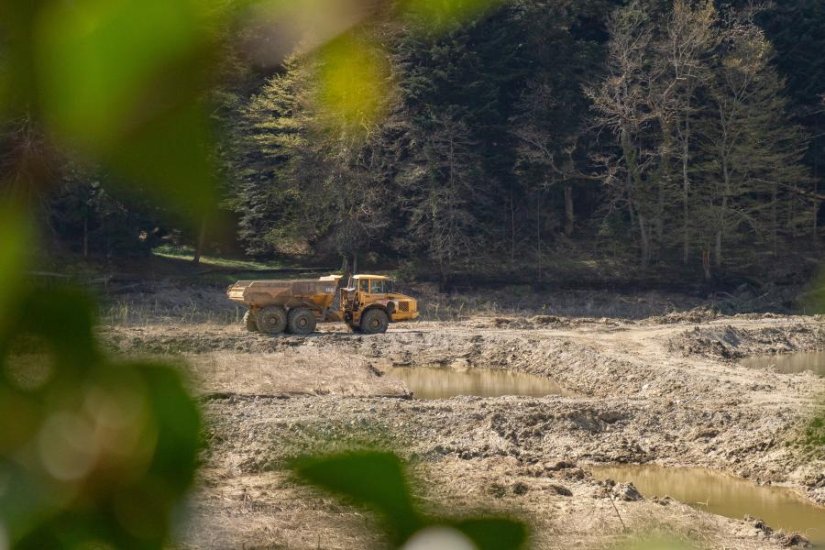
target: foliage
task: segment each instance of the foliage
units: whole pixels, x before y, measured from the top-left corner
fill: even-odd
[[[772,47],[746,7],[717,9],[712,2],[633,2],[609,16],[617,2],[598,0],[583,2],[523,0],[474,8],[466,25],[436,25],[421,33],[414,11],[402,4],[410,23],[399,27],[379,17],[358,27],[347,43],[385,46],[382,104],[347,120],[361,131],[327,132],[325,50],[294,56],[241,110],[240,138],[230,163],[240,180],[228,186],[229,202],[241,217],[240,234],[250,252],[265,255],[288,253],[376,257],[416,263],[446,282],[456,274],[477,271],[487,264],[498,276],[533,264],[540,276],[545,256],[565,254],[568,247],[595,247],[589,255],[610,252],[619,259],[635,253],[643,266],[656,265],[667,270],[688,269],[706,278],[738,271],[783,254],[783,244],[801,236],[815,237],[818,202],[809,169],[803,162],[808,134],[794,122]],[[725,154],[737,165],[725,185],[717,143],[724,106],[736,109],[737,140]],[[746,67],[735,59],[749,43],[762,51],[748,67],[752,74],[742,102],[730,103],[734,73]],[[738,158],[759,159],[751,171]],[[616,92],[625,84],[630,95],[622,99]],[[780,12],[756,13],[767,21]],[[376,96],[364,91],[362,99],[371,103]],[[364,67],[377,64],[370,56]]]
[[[342,497],[355,504],[375,511],[381,518],[389,539],[395,547],[399,547],[424,530],[434,527],[446,527],[454,529],[465,536],[480,550],[511,549],[521,548],[526,544],[528,532],[525,526],[515,520],[494,517],[454,519],[427,516],[416,508],[401,461],[392,453],[376,452],[354,452],[322,457],[307,457],[296,460],[292,467],[298,479]]]
[[[206,88],[206,62],[215,48],[212,34],[199,3],[183,0],[61,3],[6,0],[0,3],[0,32],[4,38],[0,60],[0,126],[3,131],[0,273],[0,475],[5,482],[0,497],[0,547],[41,548],[93,546],[158,548],[169,543],[173,516],[192,484],[199,447],[200,414],[177,370],[165,365],[136,361],[115,361],[105,356],[95,342],[92,304],[75,290],[35,288],[25,285],[25,272],[36,249],[34,221],[50,188],[62,187],[72,179],[80,160],[114,175],[121,189],[132,189],[125,182],[136,183],[193,222],[208,213],[214,202],[213,170],[207,150],[209,133],[200,96]],[[118,202],[91,181],[63,193],[49,219],[60,231],[83,225],[84,250],[105,218],[122,217]],[[111,240],[115,234],[109,229],[102,236]]]
[[[569,255],[582,259],[607,254],[630,270],[636,262],[665,272],[724,277],[776,262],[819,234],[822,123],[820,63],[809,55],[820,45],[823,11],[818,1],[796,0],[758,8],[747,2],[478,0],[394,3],[393,10],[367,6],[355,17],[330,0],[314,0],[302,8],[287,2],[264,2],[251,12],[255,24],[238,28],[222,23],[245,2],[179,2],[180,6],[152,4],[140,24],[165,33],[180,23],[179,33],[137,53],[134,40],[118,30],[136,7],[88,8],[93,25],[83,29],[74,10],[57,4],[13,12],[5,26],[37,26],[48,39],[11,49],[0,59],[1,75],[17,71],[21,86],[7,87],[6,123],[1,140],[15,162],[0,156],[7,186],[19,187],[38,157],[37,179],[51,184],[27,188],[60,249],[102,255],[143,253],[165,234],[176,234],[202,254],[203,232],[217,234],[220,220],[203,209],[219,192],[248,254],[260,257],[370,257],[384,264],[413,263],[447,281],[457,273],[488,271],[493,278],[517,275],[528,281]],[[621,142],[609,138],[604,109],[587,94],[616,75],[617,9],[649,39],[637,52],[636,91],[648,91],[625,105],[628,117],[642,116],[629,142],[638,158],[638,181],[623,179]],[[710,150],[720,134],[718,116],[732,59],[747,41],[763,41],[752,81],[762,92],[751,96],[737,123],[743,131],[729,157],[758,159],[761,165],[725,185],[719,151]],[[94,45],[112,35],[119,43],[109,49],[136,60],[133,75]],[[77,172],[77,154],[64,158],[68,146],[94,166]],[[288,41],[312,30],[306,43],[291,49]],[[114,153],[154,159],[147,167]],[[183,170],[189,157],[198,153],[200,168]],[[55,200],[45,192],[59,181],[63,190]],[[16,31],[6,33],[16,45],[29,40]],[[65,65],[49,52],[70,51]],[[61,107],[60,98],[72,99],[78,111]],[[740,195],[722,205],[725,192]],[[222,139],[211,144],[216,124]],[[274,27],[285,39],[269,39]],[[97,192],[108,200],[88,201]],[[146,195],[163,200],[148,205]],[[449,152],[450,140],[462,146]]]
[[[400,27],[381,22],[358,29],[365,42],[386,44],[393,86],[381,108],[385,115],[379,122],[366,118],[361,133],[325,131],[324,110],[312,93],[318,79],[318,67],[325,63],[324,52],[294,57],[242,108],[231,172],[241,176],[230,188],[230,203],[241,218],[240,234],[252,254],[295,251],[352,255],[380,254],[384,257],[414,258],[429,261],[443,279],[474,266],[478,258],[508,245],[512,256],[528,242],[531,228],[524,219],[531,215],[543,216],[521,198],[523,186],[512,178],[518,139],[510,129],[529,66],[544,62],[546,79],[563,67],[571,73],[579,62],[596,63],[598,48],[589,47],[590,39],[573,37],[571,28],[583,14],[593,15],[603,3],[595,0],[582,7],[514,3],[479,11],[470,24],[421,33],[416,26]],[[558,33],[567,43],[567,53],[582,45],[584,52],[574,58],[550,54],[559,44],[544,40],[543,29],[561,17],[566,19]],[[575,81],[565,81],[566,73],[555,80],[579,106],[564,121],[568,121],[588,108]],[[547,119],[571,112],[568,105],[557,105]],[[519,43],[528,24],[531,47]],[[507,197],[507,208],[502,208],[500,197]],[[533,113],[522,111],[523,120]]]
[[[597,123],[612,134],[615,150],[599,156],[604,166],[604,179],[614,200],[636,227],[643,267],[680,242],[684,264],[702,254],[706,279],[711,277],[709,257],[712,249],[716,268],[722,270],[727,256],[723,248],[741,249],[751,243],[777,251],[780,231],[791,237],[799,236],[799,228],[809,228],[814,212],[804,194],[810,192],[807,170],[801,163],[807,145],[805,133],[790,121],[783,94],[784,83],[772,65],[773,51],[763,32],[747,19],[724,21],[711,2],[693,3],[677,0],[662,14],[634,1],[618,12],[611,22],[607,78],[588,92],[598,113]]]
[[[65,290],[27,290],[18,286],[14,307],[3,309],[0,351],[0,469],[9,484],[0,497],[0,512],[10,544],[22,548],[63,547],[96,544],[136,547],[158,547],[168,541],[172,513],[193,480],[199,441],[199,411],[186,391],[178,371],[165,365],[140,362],[114,362],[100,353],[93,335],[92,304],[76,292]]]
[[[820,410],[809,422],[805,428],[802,440],[802,445],[806,448],[814,451],[821,456],[825,456],[825,409],[820,408]]]

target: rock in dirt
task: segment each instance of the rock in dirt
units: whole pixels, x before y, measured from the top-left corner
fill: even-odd
[[[544,469],[547,471],[558,471],[560,470],[574,468],[576,464],[566,461],[559,461],[555,462],[549,462],[544,464]]]
[[[522,482],[518,482],[513,485],[512,490],[513,494],[520,496],[525,494],[529,491],[529,487],[526,483]]]
[[[628,502],[644,500],[641,494],[632,483],[618,483],[612,488],[611,495],[619,500]]]
[[[786,534],[778,532],[777,537],[779,541],[784,547],[805,548],[811,548],[812,546],[809,540],[803,536],[797,533]]]
[[[555,484],[551,484],[548,488],[556,494],[562,496],[572,497],[573,495],[571,490],[563,486]]]

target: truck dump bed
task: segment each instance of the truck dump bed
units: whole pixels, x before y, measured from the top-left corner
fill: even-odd
[[[332,303],[336,291],[337,279],[323,278],[327,280],[312,279],[298,280],[271,280],[239,281],[228,288],[227,293],[230,300],[252,307],[260,308],[275,305],[293,307],[300,304],[323,310]]]

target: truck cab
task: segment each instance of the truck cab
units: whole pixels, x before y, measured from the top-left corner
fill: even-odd
[[[341,289],[342,294],[341,298],[344,320],[352,330],[359,331],[368,334],[386,332],[389,323],[416,319],[419,315],[416,299],[395,291],[394,283],[390,278],[380,275],[358,274],[351,277],[346,288]]]

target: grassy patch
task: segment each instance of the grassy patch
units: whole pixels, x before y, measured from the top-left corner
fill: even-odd
[[[274,261],[264,262],[245,259],[233,259],[206,255],[201,257],[200,261],[203,265],[235,270],[252,271],[273,270],[291,267],[279,262]],[[188,261],[192,261],[194,257],[194,248],[187,246],[160,245],[151,252],[156,256],[169,259]]]
[[[813,459],[820,459],[825,458],[825,403],[821,403],[816,409],[814,413],[799,431],[796,437],[788,442],[788,446],[796,449],[808,458]]]
[[[820,455],[825,455],[825,407],[823,407],[811,420],[806,427],[804,432],[803,443],[810,450],[818,451]]]
[[[250,471],[269,471],[282,469],[297,456],[326,454],[370,450],[378,450],[391,451],[405,446],[404,437],[384,423],[361,418],[357,420],[334,422],[312,423],[284,423],[275,435],[269,452],[259,457],[256,464],[250,466]]]

